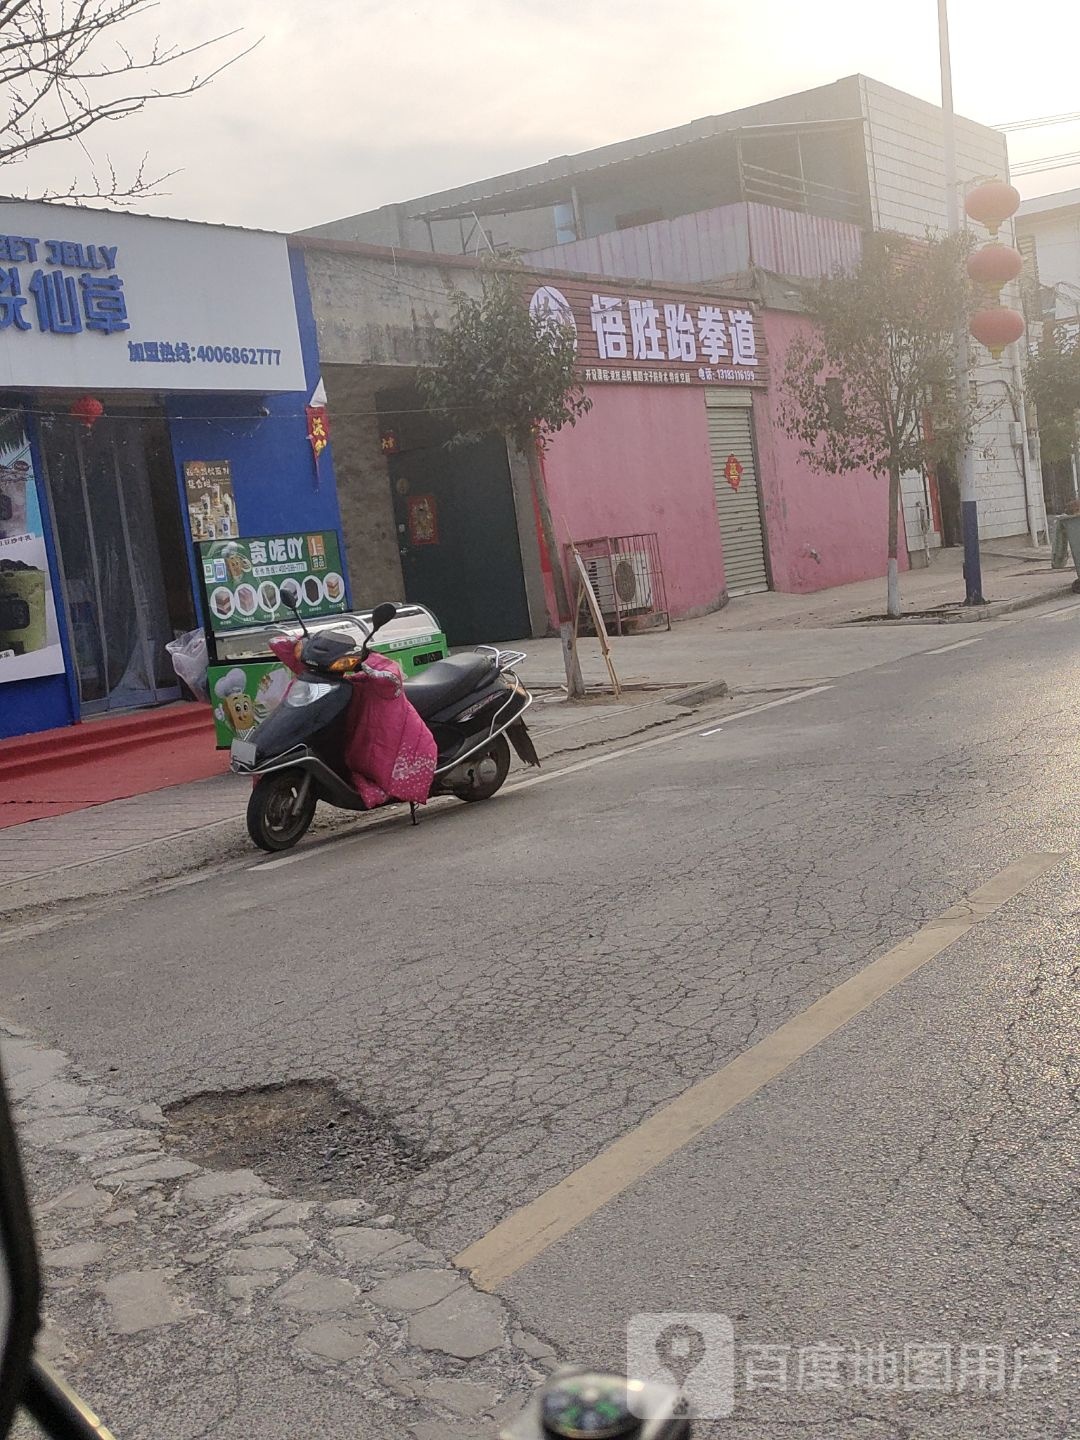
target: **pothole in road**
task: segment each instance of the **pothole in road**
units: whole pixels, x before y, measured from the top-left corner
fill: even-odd
[[[166,1143],[186,1157],[212,1169],[250,1169],[288,1195],[322,1199],[361,1197],[376,1203],[393,1201],[410,1179],[441,1157],[425,1152],[402,1135],[391,1122],[341,1092],[331,1080],[310,1080],[284,1083],[236,1091],[206,1092],[166,1107]]]

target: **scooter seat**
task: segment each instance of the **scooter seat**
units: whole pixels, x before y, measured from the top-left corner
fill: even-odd
[[[405,694],[422,718],[427,718],[492,681],[497,673],[494,658],[488,655],[464,654],[433,662],[405,682]]]

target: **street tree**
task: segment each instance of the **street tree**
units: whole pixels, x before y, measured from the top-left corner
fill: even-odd
[[[898,529],[902,474],[946,460],[954,463],[972,422],[967,396],[958,393],[954,330],[970,311],[970,286],[963,263],[968,243],[963,236],[915,240],[887,230],[865,237],[859,267],[804,286],[805,314],[812,323],[788,348],[782,378],[781,426],[802,445],[801,454],[813,468],[835,476],[863,468],[888,479],[888,553],[887,614],[899,616]]]
[[[1068,462],[1074,455],[1080,440],[1080,333],[1075,329],[1048,323],[1043,326],[1041,341],[1032,353],[1025,371],[1026,389],[1036,408],[1041,457],[1048,463]]]
[[[576,373],[576,336],[572,325],[560,322],[551,312],[533,313],[527,302],[523,271],[511,264],[491,262],[481,270],[481,294],[455,293],[450,325],[434,335],[434,364],[420,371],[419,385],[429,407],[443,415],[454,432],[450,444],[465,443],[496,432],[525,457],[551,566],[569,696],[580,697],[585,691],[573,637],[572,613],[540,457],[554,433],[577,422],[592,407]]]
[[[0,167],[8,167],[7,193],[17,192],[13,171],[48,147],[67,147],[73,158],[68,187],[21,193],[24,199],[80,201],[94,199],[123,203],[152,194],[167,176],[149,175],[146,156],[131,176],[119,176],[107,156],[96,162],[89,149],[89,134],[106,123],[133,116],[155,100],[182,98],[201,90],[255,46],[236,50],[236,29],[188,45],[161,40],[143,29],[158,0],[0,0],[0,107],[4,116],[0,139]]]

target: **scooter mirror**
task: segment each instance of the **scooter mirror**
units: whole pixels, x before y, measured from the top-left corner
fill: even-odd
[[[0,1072],[0,1437],[6,1436],[11,1426],[16,1405],[25,1394],[34,1338],[39,1325],[40,1284],[35,1244],[12,1118],[2,1074]]]
[[[386,602],[376,606],[372,614],[372,634],[396,618],[397,609],[394,604]]]

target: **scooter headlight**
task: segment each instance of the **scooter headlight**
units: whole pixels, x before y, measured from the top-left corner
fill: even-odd
[[[302,679],[295,679],[289,687],[284,698],[284,704],[289,707],[298,708],[314,703],[329,694],[337,687],[332,683],[326,683],[314,682]]]

